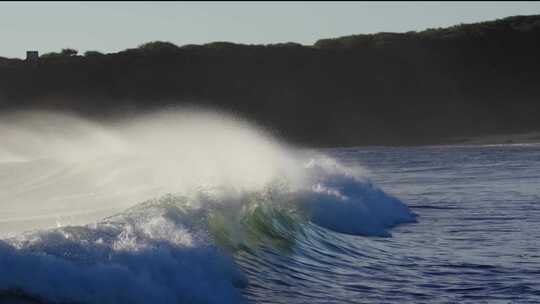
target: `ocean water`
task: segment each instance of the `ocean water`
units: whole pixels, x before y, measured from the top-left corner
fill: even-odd
[[[144,117],[134,122],[104,124],[52,113],[24,114],[6,118],[0,128],[0,303],[538,303],[540,299],[540,145],[450,146],[402,148],[376,147],[312,150],[290,147],[247,123],[220,113],[185,112]]]
[[[401,225],[391,230],[392,238],[341,236],[353,248],[346,256],[352,257],[355,251],[359,256],[343,267],[328,267],[331,279],[327,281],[329,299],[337,303],[380,303],[385,302],[408,303],[539,303],[540,297],[540,145],[445,146],[402,148],[366,148],[333,150],[328,152],[345,164],[360,164],[371,171],[370,178],[375,184],[404,201],[418,217],[417,223]]]

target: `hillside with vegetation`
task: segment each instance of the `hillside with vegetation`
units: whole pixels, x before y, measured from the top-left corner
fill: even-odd
[[[4,111],[16,109],[61,109],[99,118],[130,114],[184,104],[217,108],[237,113],[270,128],[288,140],[313,146],[348,146],[374,144],[396,145],[444,143],[462,137],[540,131],[540,15],[511,17],[493,21],[406,33],[381,33],[320,40],[310,46],[291,43],[264,45],[244,45],[225,42],[180,46],[167,42],[152,42],[110,55],[91,50],[80,56],[75,49],[65,49],[58,53],[45,54],[35,63],[14,59],[0,58],[0,109]]]

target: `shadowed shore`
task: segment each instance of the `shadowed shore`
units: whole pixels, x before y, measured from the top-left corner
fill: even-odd
[[[242,45],[224,42],[180,46],[164,42],[148,43],[136,48],[110,54],[89,51],[82,57],[71,50],[56,54],[47,54],[34,63],[16,59],[0,58],[0,111],[23,109],[49,109],[69,111],[96,118],[110,118],[181,105],[193,105],[233,112],[256,122],[294,143],[318,147],[370,145],[413,145],[454,143],[480,137],[487,138],[509,134],[525,134],[540,130],[540,59],[540,15],[511,17],[499,20],[416,32],[360,35],[320,40],[310,46],[291,43],[268,45]]]

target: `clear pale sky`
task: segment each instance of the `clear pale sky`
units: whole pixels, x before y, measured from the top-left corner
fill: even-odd
[[[354,34],[386,31],[401,32],[488,20],[515,15],[540,14],[540,2],[409,2],[361,2],[318,2],[314,3],[300,2],[262,2],[257,3],[243,2],[208,2],[204,3],[190,2],[175,3],[165,2],[130,2],[95,3],[29,2],[25,3],[1,2],[0,7],[0,36],[1,40],[0,57],[24,57],[26,50],[38,50],[42,53],[71,47],[83,52],[87,50],[98,50],[104,52],[112,52],[134,47],[144,42],[159,40],[170,41],[179,45],[217,41],[228,41],[240,43],[270,43],[294,41],[304,44],[312,44],[319,39]]]

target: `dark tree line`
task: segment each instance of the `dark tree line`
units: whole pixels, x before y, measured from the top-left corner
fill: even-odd
[[[88,52],[83,57],[72,53],[41,58],[37,66],[27,64],[20,60],[0,59],[0,105],[2,109],[25,108],[43,108],[64,109],[98,117],[140,112],[180,104],[197,104],[224,109],[245,116],[273,129],[289,140],[304,144],[320,146],[345,146],[367,144],[416,144],[446,142],[447,138],[540,130],[540,16],[517,16],[494,21],[407,33],[383,33],[318,40],[312,47],[293,43],[266,45],[242,45],[223,42],[179,47],[169,42],[150,42],[133,49],[111,54]]]

